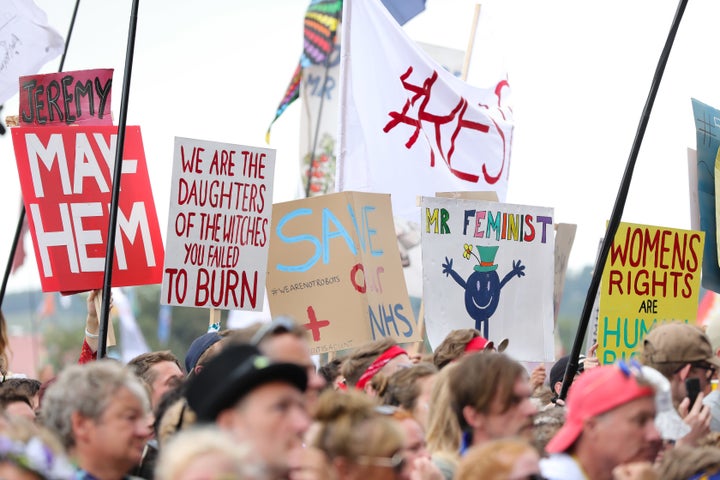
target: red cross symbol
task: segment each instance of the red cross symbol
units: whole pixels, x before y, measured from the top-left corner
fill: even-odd
[[[313,341],[320,341],[320,328],[326,327],[330,324],[329,320],[317,320],[317,317],[313,307],[309,306],[307,309],[307,313],[309,322],[303,325],[307,329],[311,331],[313,339]]]

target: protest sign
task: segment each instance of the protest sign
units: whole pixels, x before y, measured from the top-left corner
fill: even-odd
[[[112,125],[111,106],[111,98],[113,69],[95,69],[47,74],[23,76],[19,78],[20,105],[19,120],[21,125],[30,126],[69,125]]]
[[[694,323],[697,312],[700,286],[700,275],[705,237],[704,232],[626,223],[621,223],[613,240],[600,283],[600,309],[598,321],[598,359],[605,364],[637,356],[645,335],[656,323],[676,320]]]
[[[699,299],[700,277],[704,244],[704,232],[626,223],[620,223],[606,262],[601,280],[598,327],[598,358],[601,363],[607,364],[639,354],[639,348],[645,335],[655,324],[670,321],[682,321],[695,323]]]
[[[720,145],[720,111],[695,99],[692,99],[693,116],[695,125],[697,154],[696,160],[698,208],[700,221],[700,228],[705,234],[701,282],[703,287],[720,293],[720,269],[718,257],[716,195],[716,183],[720,183],[716,178],[715,171],[716,159]]]
[[[477,328],[484,336],[497,344],[503,339],[509,339],[508,353],[520,361],[554,361],[553,320],[554,246],[553,211],[549,208],[508,204],[476,200],[423,197],[421,201],[425,323],[430,344],[434,348],[454,329]]]
[[[85,126],[71,127],[45,126],[41,127],[16,127],[11,130],[25,208],[27,212],[43,291],[83,291],[101,288],[103,284],[107,237],[112,190],[112,179],[117,145],[117,126]],[[126,129],[118,210],[112,286],[125,286],[160,283],[164,251],[144,154],[140,128],[134,125]]]
[[[174,161],[167,231],[167,252],[162,285],[161,304],[227,309],[262,310],[264,293],[275,159],[275,150],[184,138],[175,138]]]
[[[353,192],[343,192],[273,205],[273,217],[267,279],[270,307],[273,316],[286,315],[295,319],[311,332],[313,354],[353,348],[381,337],[392,337],[402,343],[422,341],[422,334],[417,328],[404,280],[393,222],[390,195]]]

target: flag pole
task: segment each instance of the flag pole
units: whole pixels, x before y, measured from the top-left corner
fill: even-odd
[[[104,280],[102,294],[102,313],[99,326],[99,335],[98,358],[106,357],[107,343],[107,333],[109,321],[110,302],[111,298],[112,272],[114,260],[114,253],[119,195],[120,191],[121,178],[128,104],[137,22],[139,0],[133,0],[130,18],[125,67],[117,137],[117,146],[115,158],[112,195],[111,200],[104,272]]]
[[[559,398],[564,400],[571,385],[578,367],[578,360],[580,352],[586,333],[595,298],[598,291],[603,271],[609,252],[610,248],[620,223],[631,181],[634,168],[650,115],[678,28],[687,4],[687,0],[680,0],[664,47],[657,65],[648,96],[642,114],[614,206],[595,266],[581,316],[580,321],[564,376],[563,382]]]
[[[19,242],[22,241],[21,235],[25,221],[26,213],[23,203],[21,201],[21,208],[11,249],[0,289],[0,307],[3,303],[6,289],[15,256]],[[80,0],[76,0],[71,19],[63,51],[58,68],[58,72],[62,72],[64,68],[64,64],[75,23],[79,6]]]
[[[475,6],[474,13],[468,45],[465,53],[461,78],[465,82],[469,71],[469,67],[472,55],[479,19],[481,4],[477,3]]]
[[[340,75],[340,108],[344,108],[347,104],[348,91],[347,68],[348,55],[346,53],[350,51],[351,37],[350,32],[351,14],[351,10],[349,6],[350,1],[344,1],[342,9],[341,36],[342,47],[341,50]],[[339,120],[338,137],[338,160],[336,163],[336,175],[335,190],[337,191],[339,185],[346,183],[342,180],[344,176],[344,162],[338,161],[345,155],[346,147],[346,134],[347,126],[343,115],[341,115]]]
[[[316,150],[319,139],[319,132],[326,93],[327,80],[329,76],[330,62],[330,58],[335,48],[337,34],[337,30],[331,33],[331,49],[327,54],[325,60],[325,68],[322,86],[321,87],[321,95],[320,104],[318,108],[318,113],[309,163],[307,171],[308,178],[306,183],[305,194],[306,198],[310,196],[310,192],[316,155]]]

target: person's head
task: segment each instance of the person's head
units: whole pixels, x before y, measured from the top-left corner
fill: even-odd
[[[644,339],[640,360],[642,364],[653,368],[661,373],[670,380],[673,402],[676,407],[687,395],[685,380],[689,378],[696,378],[700,380],[701,391],[709,393],[711,386],[711,380],[720,364],[720,360],[715,354],[707,336],[699,327],[681,322],[671,322],[657,325],[647,333]]]
[[[470,448],[460,461],[454,479],[458,480],[526,480],[535,476],[540,476],[540,467],[539,463],[540,457],[536,451],[527,441],[517,438],[507,438],[505,439],[492,440]]]
[[[452,405],[460,426],[463,430],[472,434],[473,443],[480,443],[488,440],[518,435],[525,436],[529,439],[532,433],[532,418],[537,409],[530,399],[531,393],[527,372],[521,364],[502,353],[484,352],[466,356],[458,362],[458,368],[452,372],[449,385],[452,399]]]
[[[346,388],[344,376],[342,376],[341,369],[343,359],[339,358],[334,358],[318,368],[318,372],[325,380],[327,386],[336,389],[344,389]]]
[[[397,371],[387,378],[387,382],[380,393],[381,400],[384,404],[398,406],[411,413],[420,423],[424,430],[427,425],[427,417],[429,410],[430,396],[438,370],[432,363],[419,363]]]
[[[149,426],[150,407],[146,389],[138,378],[126,367],[113,360],[104,359],[89,363],[66,367],[44,394],[40,418],[42,424],[55,433],[66,448],[84,470],[98,477],[108,472],[124,474],[141,460],[144,447],[151,433]]]
[[[564,424],[546,446],[547,453],[567,453],[576,455],[582,467],[589,476],[606,477],[617,465],[637,461],[654,461],[662,443],[654,422],[656,412],[654,387],[644,378],[640,365],[617,364],[596,367],[583,373],[571,386],[567,398],[567,417]]]
[[[186,480],[231,478],[240,480],[265,478],[262,474],[261,468],[254,459],[249,445],[245,444],[238,445],[229,433],[221,430],[214,426],[203,426],[189,429],[179,433],[161,448],[155,472],[155,480]]]
[[[223,336],[219,333],[214,331],[210,331],[196,338],[191,344],[185,356],[185,366],[187,374],[190,377],[198,373],[209,360],[219,352],[222,347]]]
[[[375,375],[380,374],[388,377],[399,369],[411,366],[412,362],[406,352],[398,346],[395,340],[391,338],[382,338],[368,343],[359,347],[346,357],[341,368],[341,372],[345,378],[347,385],[371,393],[370,382]]]
[[[318,396],[327,384],[324,378],[319,374],[311,356],[307,329],[286,317],[278,317],[257,330],[252,339],[252,344],[256,345],[264,354],[274,361],[281,362],[294,363],[306,369],[308,383],[305,395],[308,411],[312,413],[316,406]]]
[[[39,407],[39,393],[42,385],[40,381],[36,379],[28,378],[11,377],[6,379],[0,386],[0,396],[8,392],[12,392],[26,397],[30,400],[33,410],[37,411]]]
[[[23,418],[7,419],[0,433],[0,478],[7,480],[43,480],[48,479],[69,480],[75,478],[75,471],[65,454],[62,446],[54,435],[39,425]]]
[[[0,408],[8,417],[22,417],[31,421],[34,421],[36,416],[31,399],[27,396],[18,392],[0,390]]]
[[[307,386],[307,374],[305,369],[296,364],[273,362],[252,345],[229,345],[207,363],[205,367],[190,380],[186,394],[189,406],[193,409],[200,423],[214,423],[222,429],[231,433],[238,442],[251,442],[254,454],[264,462],[273,475],[287,474],[287,455],[290,450],[300,445],[304,433],[310,425],[310,418],[306,412],[303,394]]]
[[[550,388],[553,393],[555,399],[560,394],[565,375],[570,359],[570,355],[565,355],[556,361],[551,368],[548,379]],[[576,371],[574,372],[573,381],[584,371],[584,366],[585,356],[581,354],[578,358],[577,367]]]
[[[313,441],[313,446],[320,449],[326,454],[332,469],[339,480],[371,478],[375,480],[393,480],[401,478],[404,470],[405,458],[403,450],[405,442],[403,433],[396,420],[378,413],[371,398],[356,391],[339,392],[327,389],[320,397],[316,417],[318,429]]]
[[[150,394],[151,406],[154,408],[165,393],[179,384],[183,381],[184,375],[177,357],[168,350],[144,353],[137,356],[128,362],[128,366],[146,386]]]
[[[405,441],[402,449],[405,460],[405,478],[413,478],[419,474],[422,476],[422,469],[417,462],[420,458],[429,460],[431,457],[427,445],[426,438],[423,426],[406,410],[398,407],[383,405],[376,408],[376,410],[383,414],[388,415],[392,418],[397,421],[403,432]]]
[[[464,356],[469,345],[472,341],[473,351],[495,348],[493,342],[489,341],[484,338],[479,330],[472,328],[466,329],[460,329],[452,330],[434,350],[433,355],[433,362],[438,369],[443,369],[448,364],[457,360]]]

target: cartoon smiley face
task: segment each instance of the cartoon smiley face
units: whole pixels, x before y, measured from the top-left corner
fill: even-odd
[[[496,271],[482,272],[474,271],[468,278],[466,282],[465,297],[465,305],[467,311],[473,319],[487,319],[492,316],[498,306],[500,294],[500,280]]]

